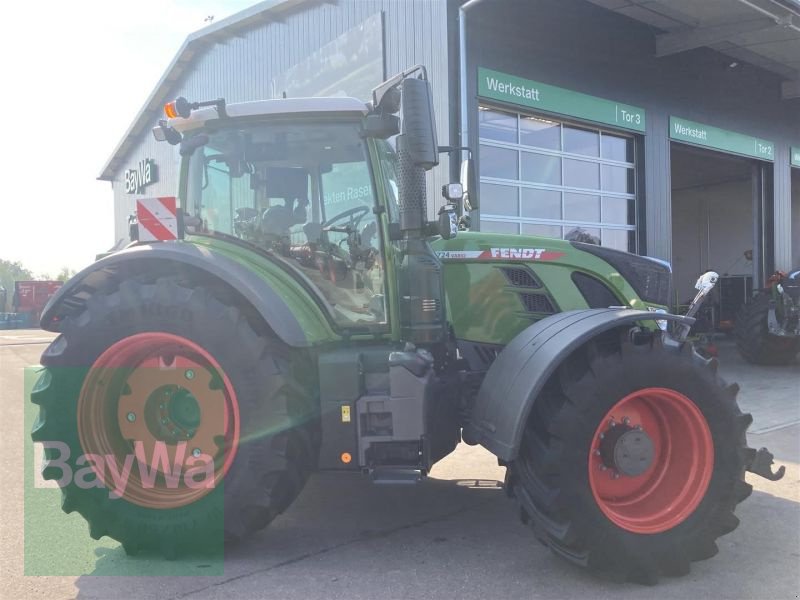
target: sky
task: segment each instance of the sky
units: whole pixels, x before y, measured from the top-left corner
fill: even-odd
[[[4,143],[0,148],[3,168],[0,172],[0,259],[19,261],[37,275],[55,275],[64,267],[78,270],[90,264],[96,255],[114,244],[113,195],[110,182],[97,181],[98,174],[189,33],[207,26],[205,19],[212,14],[217,21],[255,4],[258,0],[79,0],[72,2],[46,0],[37,2],[11,2],[3,7],[4,30],[0,40],[3,85],[0,97]]]

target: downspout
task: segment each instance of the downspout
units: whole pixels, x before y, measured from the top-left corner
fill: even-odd
[[[469,146],[469,123],[468,100],[467,55],[467,26],[466,19],[468,10],[483,0],[470,0],[459,7],[458,21],[459,25],[459,108],[460,130],[460,145],[464,147]],[[480,214],[478,209],[472,211],[470,217],[473,224],[472,230],[480,230]],[[460,161],[462,162],[467,158],[465,150],[460,150],[459,155]]]

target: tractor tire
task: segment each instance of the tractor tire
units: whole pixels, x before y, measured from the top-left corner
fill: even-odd
[[[734,507],[751,493],[752,487],[744,481],[746,462],[753,452],[746,447],[745,432],[753,418],[741,413],[736,402],[737,385],[726,386],[716,375],[716,361],[703,359],[686,343],[681,350],[664,346],[659,335],[648,335],[643,339],[615,333],[590,342],[561,365],[537,399],[527,423],[518,457],[508,465],[506,484],[508,493],[518,501],[522,521],[529,524],[537,538],[563,558],[609,580],[655,584],[661,575],[678,576],[690,572],[690,562],[709,558],[717,553],[716,539],[738,527]]]
[[[737,348],[742,357],[749,363],[763,365],[787,365],[793,363],[797,354],[800,350],[800,338],[784,338],[769,334],[767,321],[768,317],[770,298],[769,293],[761,292],[750,301],[743,305],[737,316],[734,332]]]
[[[108,536],[121,542],[128,553],[158,553],[170,559],[183,555],[220,555],[226,542],[235,542],[266,526],[296,498],[316,464],[319,446],[318,416],[312,391],[304,385],[312,370],[297,374],[303,359],[273,337],[263,324],[251,324],[235,306],[228,305],[201,287],[186,287],[170,277],[149,282],[123,281],[117,289],[89,297],[82,313],[61,323],[61,333],[41,356],[44,368],[32,392],[32,401],[40,407],[31,438],[45,444],[43,478],[57,480],[62,490],[62,509],[68,513],[78,511],[88,522],[92,539]],[[116,485],[111,468],[113,458],[119,474],[131,459],[128,479]]]

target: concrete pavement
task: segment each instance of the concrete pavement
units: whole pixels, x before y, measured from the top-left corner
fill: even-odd
[[[728,344],[721,344],[721,371],[728,380],[741,383],[740,404],[754,414],[750,446],[769,446],[789,471],[781,482],[773,483],[747,475],[756,490],[736,513],[743,522],[737,530],[719,540],[720,554],[710,560],[695,564],[689,577],[665,580],[655,588],[602,582],[564,563],[539,544],[516,517],[514,506],[499,486],[504,471],[484,449],[463,446],[436,466],[428,481],[413,487],[376,487],[357,475],[317,474],[294,504],[266,530],[226,554],[224,574],[208,578],[209,565],[200,559],[166,562],[145,557],[128,558],[113,539],[90,540],[86,526],[76,521],[79,533],[71,540],[53,540],[52,553],[88,551],[87,575],[63,577],[23,577],[23,447],[30,442],[24,426],[23,367],[37,362],[48,334],[31,331],[0,334],[0,401],[10,434],[2,437],[0,500],[2,504],[2,596],[12,598],[278,598],[318,599],[417,598],[459,597],[464,598],[796,598],[800,587],[800,425],[800,366],[770,370],[741,363]],[[153,576],[178,569],[189,576]],[[81,519],[75,514],[58,519]]]

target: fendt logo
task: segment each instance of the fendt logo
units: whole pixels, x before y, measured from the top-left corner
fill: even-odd
[[[153,159],[145,159],[140,161],[135,169],[127,169],[124,174],[125,192],[129,194],[137,193],[141,193],[145,187],[158,180],[157,171],[157,167]]]
[[[437,251],[437,256],[443,260],[519,260],[548,261],[557,260],[566,254],[563,252],[550,250],[543,248],[491,248],[487,250],[457,250]]]
[[[546,249],[538,248],[491,248],[491,254],[493,258],[529,259],[534,260],[540,260],[546,251]]]

